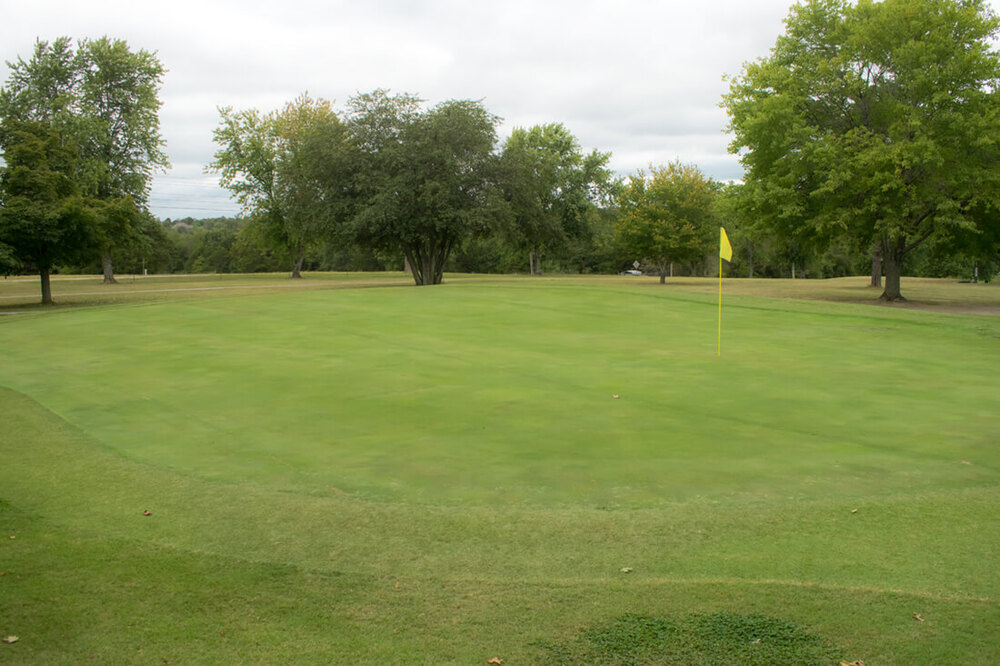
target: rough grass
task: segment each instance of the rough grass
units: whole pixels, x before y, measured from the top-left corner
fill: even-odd
[[[728,298],[722,360],[715,356],[715,313],[712,295],[627,282],[461,280],[437,289],[315,290],[234,281],[227,292],[165,292],[116,305],[73,306],[0,320],[0,599],[0,634],[21,637],[0,647],[2,663],[403,663],[552,662],[564,655],[592,663],[663,661],[678,644],[693,662],[732,663],[778,646],[804,663],[995,663],[997,623],[998,398],[988,388],[1000,360],[1000,319],[743,296]],[[745,646],[740,634],[756,622],[803,641]],[[681,638],[668,644],[618,639],[667,622]]]
[[[722,611],[709,614],[694,614],[678,619],[627,614],[608,625],[585,630],[576,640],[564,645],[542,645],[548,652],[546,661],[553,664],[578,664],[585,663],[629,666],[647,664],[670,665],[711,664],[731,664],[745,666],[770,666],[774,664],[815,664],[836,663],[840,651],[822,639],[785,620],[756,615],[738,615]]]
[[[304,280],[291,280],[280,274],[120,275],[117,285],[103,285],[100,276],[53,276],[52,283],[57,307],[70,306],[146,302],[176,299],[226,297],[231,295],[309,289],[348,288],[413,285],[410,275],[400,272],[378,273],[307,273]],[[882,290],[869,288],[869,278],[859,276],[822,280],[760,279],[724,278],[726,296],[748,296],[868,304],[890,309],[917,309],[959,314],[1000,315],[1000,282],[971,284],[952,280],[905,277],[902,290],[908,301],[886,305],[877,300]],[[586,276],[533,278],[517,276],[449,274],[446,280],[449,284],[469,282],[486,283],[552,282],[635,287],[653,290],[715,294],[718,287],[717,279],[673,277],[662,287],[655,277]],[[38,277],[9,277],[0,282],[0,312],[38,308],[39,297]]]

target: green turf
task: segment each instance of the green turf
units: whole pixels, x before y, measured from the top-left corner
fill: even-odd
[[[1000,363],[1000,319],[741,296],[727,298],[722,358],[716,356],[716,308],[711,295],[623,283],[471,281],[427,289],[276,290],[98,307],[73,307],[0,318],[0,461],[0,634],[22,636],[15,645],[0,644],[0,663],[74,663],[92,654],[101,661],[148,662],[482,663],[497,655],[512,663],[549,662],[578,643],[623,617],[764,617],[802,629],[845,659],[879,663],[992,663],[1000,659],[997,565],[1000,401],[991,386]]]

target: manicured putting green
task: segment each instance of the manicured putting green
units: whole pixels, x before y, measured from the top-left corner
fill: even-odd
[[[0,321],[2,383],[39,401],[99,442],[129,459],[216,481],[245,482],[296,492],[343,494],[369,500],[461,506],[652,507],[695,499],[832,499],[855,496],[860,485],[876,496],[907,490],[955,488],[996,480],[983,466],[962,464],[990,456],[1000,424],[996,396],[987,390],[1000,364],[1000,327],[994,319],[952,317],[857,306],[731,297],[724,308],[723,356],[716,354],[716,302],[712,296],[639,286],[610,287],[571,283],[472,283],[428,289],[399,288],[288,292],[24,315]]]

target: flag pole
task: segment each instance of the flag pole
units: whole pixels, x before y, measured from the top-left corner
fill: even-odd
[[[719,263],[719,278],[718,301],[718,347],[717,356],[721,356],[721,338],[722,316],[722,257],[720,252]]]
[[[719,283],[718,306],[718,342],[717,355],[721,357],[721,339],[722,317],[722,263],[724,259],[726,262],[732,261],[732,247],[724,228],[720,226],[719,257]]]

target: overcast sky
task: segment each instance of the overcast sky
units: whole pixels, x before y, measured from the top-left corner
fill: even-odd
[[[234,216],[239,209],[204,169],[215,151],[211,131],[219,124],[218,106],[274,110],[304,91],[342,104],[351,95],[380,88],[417,94],[432,104],[451,99],[481,99],[490,111],[502,117],[501,141],[514,127],[562,121],[586,148],[612,152],[611,167],[622,174],[677,159],[695,164],[717,180],[739,179],[743,173],[735,158],[727,154],[726,115],[718,106],[726,87],[723,76],[737,74],[743,63],[766,54],[782,30],[791,0],[509,0],[370,0],[366,1],[252,0],[102,0],[98,2],[39,0],[0,0],[0,61],[29,58],[36,39],[109,37],[125,39],[133,50],[155,51],[167,70],[162,89],[161,129],[172,168],[154,179],[150,207],[158,218]],[[9,69],[1,65],[0,81],[7,80]]]

